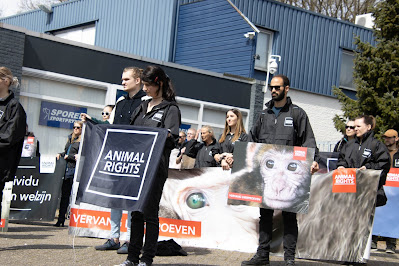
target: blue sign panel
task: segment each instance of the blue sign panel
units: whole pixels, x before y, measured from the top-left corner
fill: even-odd
[[[80,113],[87,113],[87,108],[73,106],[61,104],[42,101],[41,105],[39,121],[39,125],[62,128],[72,129],[74,122],[80,120]]]

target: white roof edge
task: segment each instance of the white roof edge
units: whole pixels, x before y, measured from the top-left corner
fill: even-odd
[[[259,33],[260,31],[244,14],[230,1],[232,0],[227,0],[227,1],[240,15],[253,29],[256,33]]]

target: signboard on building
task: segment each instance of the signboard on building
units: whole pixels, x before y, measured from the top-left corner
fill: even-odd
[[[72,129],[74,122],[80,120],[80,113],[87,113],[87,108],[55,103],[43,101],[42,100],[41,105],[39,121],[39,125],[62,128]]]

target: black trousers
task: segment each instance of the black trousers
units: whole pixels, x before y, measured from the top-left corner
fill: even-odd
[[[298,227],[297,222],[296,213],[284,212],[282,212],[284,227],[283,243],[284,251],[284,260],[295,260],[295,255],[296,246],[298,235]],[[263,257],[269,256],[270,250],[270,246],[272,238],[273,222],[273,216],[274,210],[260,208],[259,234],[259,245],[257,250],[257,254]]]
[[[157,250],[157,245],[159,233],[159,219],[158,215],[160,202],[165,181],[168,173],[168,159],[161,158],[161,160],[156,177],[155,183],[151,189],[148,199],[143,212],[132,212],[131,221],[131,229],[130,242],[128,248],[128,255],[127,259],[136,263],[140,261],[146,262],[148,264],[152,264],[152,262]],[[143,247],[144,228],[145,224],[145,242]],[[141,249],[143,249],[143,254],[141,258],[139,258]]]
[[[0,203],[0,218],[1,220],[2,209],[2,205],[3,191],[5,184],[5,182],[0,181],[0,188],[1,192]]]
[[[68,178],[63,180],[61,192],[61,198],[59,211],[58,222],[63,223],[65,222],[65,216],[69,205],[70,197],[71,192],[73,183],[73,176],[72,178]]]

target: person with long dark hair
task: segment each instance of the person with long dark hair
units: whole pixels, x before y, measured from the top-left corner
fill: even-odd
[[[83,122],[81,121],[76,121],[73,126],[73,132],[69,136],[63,152],[56,155],[57,161],[62,157],[66,160],[67,164],[65,173],[62,185],[61,194],[61,199],[60,203],[59,214],[57,222],[54,226],[59,227],[64,227],[65,218],[69,204],[75,171],[77,155],[79,150],[80,145]]]
[[[13,86],[17,87],[19,83],[17,78],[13,76],[11,70],[6,67],[0,67],[0,192],[1,190],[0,199],[0,219],[1,217],[1,202],[3,194],[3,190],[5,183],[14,179],[15,175],[21,156],[26,128],[26,114],[22,106],[17,99],[14,98],[14,93],[9,89]]]
[[[225,127],[223,132],[219,139],[219,144],[217,149],[213,150],[213,155],[216,162],[220,164],[224,170],[228,170],[232,167],[233,159],[234,143],[237,141],[248,141],[248,135],[247,135],[244,127],[243,120],[241,112],[237,109],[233,108],[233,109],[228,110],[226,114]]]
[[[131,117],[131,125],[140,126],[162,128],[168,129],[169,133],[164,148],[158,168],[154,184],[150,190],[150,194],[144,208],[144,212],[132,212],[131,221],[131,233],[127,259],[120,265],[139,265],[143,266],[147,265],[151,265],[156,253],[159,230],[159,219],[158,214],[159,210],[159,206],[164,184],[168,175],[169,158],[171,151],[175,146],[176,140],[178,137],[181,120],[181,116],[180,111],[175,100],[175,93],[170,79],[163,70],[163,69],[157,66],[148,66],[142,73],[143,90],[151,99],[144,101],[135,111]],[[144,227],[145,223],[145,242],[143,247]],[[140,258],[141,250],[144,251]]]

